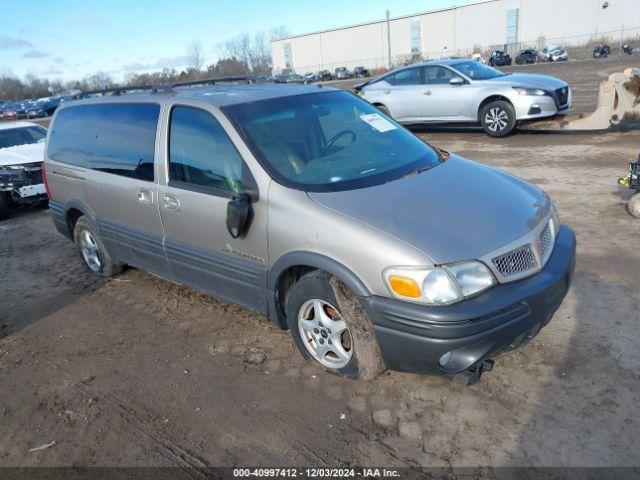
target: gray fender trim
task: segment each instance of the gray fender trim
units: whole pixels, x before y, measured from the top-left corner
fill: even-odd
[[[62,209],[64,222],[65,227],[67,228],[67,232],[61,232],[73,240],[73,232],[68,232],[67,215],[70,209],[75,209],[79,210],[82,214],[88,218],[94,228],[99,229],[98,223],[95,215],[91,209],[82,201],[78,199],[72,199],[65,203]]]
[[[282,328],[286,328],[286,318],[282,306],[278,304],[276,294],[277,286],[284,271],[293,266],[302,266],[311,267],[323,270],[338,278],[343,282],[359,297],[370,297],[372,294],[361,279],[351,270],[339,262],[327,256],[315,252],[295,251],[286,254],[279,258],[269,270],[267,276],[267,283],[268,305],[269,317],[274,324]]]

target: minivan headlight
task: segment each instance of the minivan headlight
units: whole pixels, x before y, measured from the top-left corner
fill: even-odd
[[[539,96],[543,96],[548,95],[548,92],[542,89],[533,88],[517,87],[511,87],[520,95]]]
[[[391,267],[384,270],[383,275],[386,284],[392,296],[399,299],[431,305],[442,305],[454,303],[463,299],[477,294],[497,284],[495,278],[489,269],[482,263],[478,261],[467,261],[435,267]]]

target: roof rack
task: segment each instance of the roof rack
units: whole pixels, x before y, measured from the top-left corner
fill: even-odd
[[[203,85],[214,85],[218,83],[240,82],[251,83],[255,81],[255,77],[243,76],[238,76],[234,77],[229,77],[205,79],[189,81],[177,82],[169,84],[159,85],[142,85],[124,86],[84,91],[78,96],[102,94],[103,95],[109,94],[117,96],[130,91],[143,90],[150,90],[151,94],[170,93],[175,92],[174,88],[181,87],[185,87]]]

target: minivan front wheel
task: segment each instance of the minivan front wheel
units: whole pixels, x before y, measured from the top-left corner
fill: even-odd
[[[370,380],[379,375],[385,368],[372,327],[356,296],[340,281],[326,272],[317,270],[307,273],[294,284],[289,293],[286,306],[287,319],[294,342],[304,358],[319,364],[332,373],[351,378]]]
[[[391,118],[392,118],[391,114],[389,110],[386,106],[382,105],[376,105],[376,108],[385,115]]]
[[[508,102],[502,100],[498,100],[489,103],[483,107],[480,116],[481,123],[483,128],[488,135],[492,137],[502,137],[511,133],[514,129],[516,125],[516,120],[515,111],[512,105]]]
[[[120,273],[123,269],[123,265],[113,261],[111,257],[100,240],[94,228],[84,217],[80,217],[77,221],[74,228],[74,242],[76,245],[87,270],[91,275],[108,277]]]

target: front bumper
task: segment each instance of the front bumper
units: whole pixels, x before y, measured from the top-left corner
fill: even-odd
[[[500,285],[476,297],[449,306],[431,307],[376,296],[363,299],[363,304],[373,324],[383,357],[388,369],[411,372],[438,372],[451,374],[463,372],[482,361],[505,351],[519,347],[534,337],[549,321],[564,299],[571,282],[575,265],[575,236],[569,228],[562,225],[553,252],[544,269],[532,276],[519,281]]]
[[[541,96],[519,95],[512,99],[516,114],[516,118],[518,121],[538,119],[551,117],[561,112],[568,110],[571,106],[572,101],[571,90],[569,89],[567,101],[565,104],[558,106],[554,97],[550,96]]]

